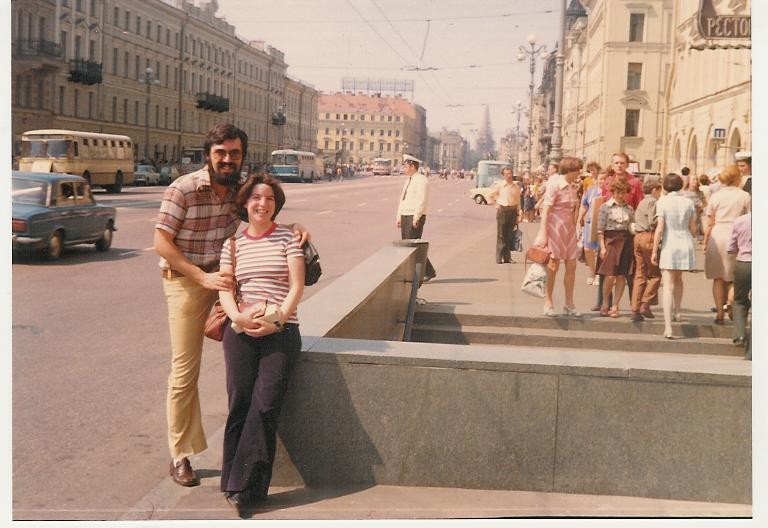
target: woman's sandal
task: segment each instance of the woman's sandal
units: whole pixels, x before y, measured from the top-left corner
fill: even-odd
[[[618,318],[619,316],[619,309],[617,305],[610,310],[609,315],[612,318]]]

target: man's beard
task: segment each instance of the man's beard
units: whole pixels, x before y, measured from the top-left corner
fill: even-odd
[[[229,163],[219,162],[215,168],[213,162],[209,160],[208,165],[209,174],[212,175],[214,181],[220,185],[231,186],[236,185],[240,180],[240,173],[242,164]],[[233,171],[231,174],[226,174],[218,171],[221,169],[227,167],[232,167]]]

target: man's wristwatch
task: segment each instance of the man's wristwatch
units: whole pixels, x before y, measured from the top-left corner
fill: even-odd
[[[278,320],[274,324],[277,330],[277,332],[283,332],[285,328],[283,324]]]

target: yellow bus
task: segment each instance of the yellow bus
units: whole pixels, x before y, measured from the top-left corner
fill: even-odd
[[[21,138],[21,156],[19,162],[19,171],[65,173],[82,176],[93,186],[100,186],[112,193],[119,193],[124,185],[133,183],[134,173],[134,144],[129,136],[56,129],[25,131]]]

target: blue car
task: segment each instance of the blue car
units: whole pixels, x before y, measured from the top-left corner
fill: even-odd
[[[88,183],[83,177],[66,174],[22,172],[12,171],[12,249],[29,248],[40,250],[42,256],[48,260],[54,260],[60,257],[65,246],[93,243],[98,251],[106,251],[110,249],[116,225],[116,211],[114,207],[99,205],[95,201]]]

